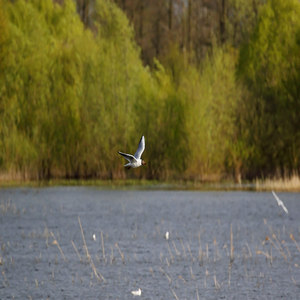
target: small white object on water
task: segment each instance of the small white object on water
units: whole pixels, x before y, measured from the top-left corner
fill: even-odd
[[[288,213],[288,209],[287,209],[282,201],[282,200],[279,199],[279,198],[273,190],[272,193],[273,195],[277,201],[278,206],[281,206],[283,210],[284,210],[287,215]]]
[[[140,288],[136,291],[131,291],[132,295],[137,296],[141,296],[141,292],[142,292]]]
[[[96,240],[96,235],[94,233],[92,237],[95,242]]]
[[[169,234],[168,230],[165,234],[165,239],[168,240],[169,240]]]

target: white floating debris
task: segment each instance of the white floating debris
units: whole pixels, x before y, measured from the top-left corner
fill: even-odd
[[[169,234],[168,230],[165,234],[165,239],[168,240],[169,240]]]
[[[95,242],[96,240],[96,235],[94,233],[92,237]]]
[[[282,201],[282,200],[279,199],[279,198],[273,190],[272,193],[273,195],[277,201],[278,206],[281,206],[283,210],[284,210],[286,214],[288,214],[288,210],[287,209]]]
[[[131,291],[132,295],[137,296],[141,296],[141,292],[142,292],[140,288],[136,291]]]

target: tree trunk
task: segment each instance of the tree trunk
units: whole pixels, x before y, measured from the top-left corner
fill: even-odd
[[[226,0],[221,0],[221,4],[220,21],[220,38],[221,44],[225,43],[226,37]]]
[[[168,26],[170,32],[172,30],[173,22],[173,0],[169,0],[168,18]]]
[[[187,48],[189,52],[191,49],[191,18],[192,18],[191,14],[192,10],[192,0],[188,0],[188,11],[187,28]]]

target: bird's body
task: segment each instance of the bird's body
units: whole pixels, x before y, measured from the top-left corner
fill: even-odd
[[[136,291],[131,291],[132,295],[137,296],[141,296],[141,289],[140,288]]]
[[[125,159],[129,161],[130,162],[126,164],[123,166],[129,169],[132,168],[136,168],[147,164],[141,158],[143,151],[144,153],[145,147],[145,139],[143,135],[140,140],[138,148],[135,154],[133,155],[125,153],[119,151],[118,153],[124,157]]]
[[[274,191],[272,191],[272,193],[277,202],[278,206],[281,206],[283,210],[284,210],[287,215],[288,213],[288,209],[287,209],[282,201],[281,199],[280,201],[280,199]]]

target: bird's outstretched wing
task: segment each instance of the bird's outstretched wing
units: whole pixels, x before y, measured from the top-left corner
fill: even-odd
[[[134,153],[134,157],[137,159],[140,159],[145,149],[145,139],[143,135],[140,140],[138,148],[135,154]]]
[[[132,162],[136,161],[136,159],[133,155],[124,153],[119,151],[118,153],[121,155],[127,160],[131,163]]]
[[[287,215],[288,213],[288,209],[287,209],[282,201],[281,199],[280,201],[280,199],[274,191],[272,191],[272,193],[275,198],[277,202],[278,206],[281,206],[285,212]]]

